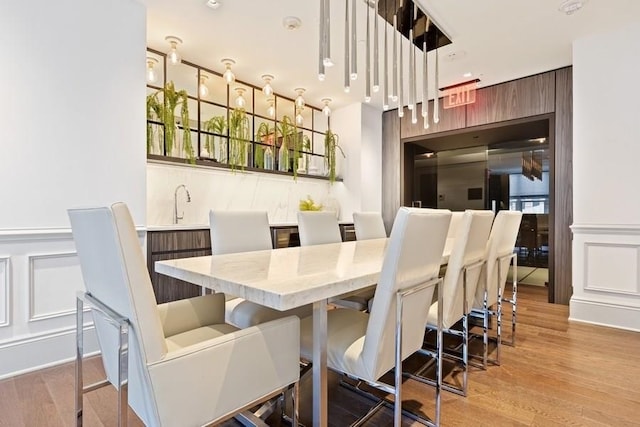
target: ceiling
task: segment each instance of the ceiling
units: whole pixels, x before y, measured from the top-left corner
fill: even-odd
[[[336,108],[364,100],[365,26],[366,0],[356,0],[359,18],[358,25],[359,75],[348,94],[343,91],[344,35],[344,1],[331,0],[331,57],[337,65],[327,69],[325,82],[317,79],[319,0],[220,0],[221,6],[215,10],[205,6],[206,0],[141,0],[147,7],[147,38],[149,47],[163,51],[169,50],[164,36],[173,35],[183,39],[179,49],[184,59],[219,72],[225,71],[220,59],[231,58],[237,62],[233,69],[238,79],[256,85],[262,85],[261,74],[274,74],[272,85],[278,94],[295,98],[294,88],[306,88],[305,98],[310,105],[321,106],[321,98],[329,97],[333,99],[331,107]],[[415,0],[451,39],[452,43],[440,49],[440,88],[466,80],[463,74],[469,72],[473,77],[481,79],[480,86],[490,85],[570,65],[572,41],[588,35],[611,30],[638,20],[640,13],[640,0],[589,0],[577,13],[566,15],[558,10],[562,0],[515,1],[511,0]],[[301,28],[293,31],[283,28],[282,21],[285,16],[296,16],[302,20]],[[382,95],[381,91],[372,95],[372,106],[382,109]],[[408,67],[408,42],[405,38],[405,74]],[[430,99],[436,93],[431,82]],[[405,93],[409,88],[405,77]],[[393,62],[387,58],[390,69]]]

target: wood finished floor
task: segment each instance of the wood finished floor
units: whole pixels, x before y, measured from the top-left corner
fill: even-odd
[[[471,368],[469,378],[469,392],[467,398],[444,392],[442,403],[442,426],[640,426],[640,333],[568,322],[568,307],[546,303],[546,288],[520,285],[519,292],[517,347],[503,347],[502,366],[494,366],[485,371]],[[0,426],[73,426],[73,364],[66,364],[0,381]],[[329,383],[330,405],[330,425],[344,427],[368,410],[372,402],[338,385],[338,375],[331,375]],[[116,426],[116,394],[113,388],[107,387],[85,395],[85,426]],[[413,380],[405,380],[403,384],[405,407],[431,415],[433,411],[433,392],[431,388]],[[310,427],[310,378],[301,383],[301,414],[303,422]],[[95,358],[85,363],[85,383],[98,380],[103,373],[99,359]],[[391,426],[391,410],[382,410],[367,425],[378,426]],[[130,411],[130,426],[141,426],[140,420]],[[421,425],[406,418],[402,425]],[[225,426],[239,425],[230,420]],[[414,365],[420,361],[412,360],[407,365]]]

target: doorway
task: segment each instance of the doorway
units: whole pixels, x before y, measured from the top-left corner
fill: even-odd
[[[538,118],[426,136],[404,142],[404,205],[450,209],[456,211],[467,209],[489,209],[495,212],[504,209],[519,210],[523,212],[523,218],[516,246],[518,257],[518,283],[542,286],[547,286],[550,302],[553,283],[553,265],[549,261],[553,250],[550,235],[553,219],[553,163],[552,159],[553,137],[551,132],[552,118],[544,116]]]

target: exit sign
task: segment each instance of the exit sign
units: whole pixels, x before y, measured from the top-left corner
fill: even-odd
[[[448,109],[466,105],[475,103],[476,99],[476,90],[479,79],[447,87],[441,89],[444,93],[443,102],[443,108]]]

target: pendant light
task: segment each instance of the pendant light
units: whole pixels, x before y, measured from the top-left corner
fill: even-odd
[[[226,58],[221,60],[221,63],[225,66],[225,70],[223,74],[223,77],[228,86],[234,82],[235,82],[235,76],[231,69],[232,66],[235,65],[235,61],[232,59]]]
[[[324,50],[325,40],[325,16],[324,18],[325,9],[324,0],[320,0],[320,9],[319,32],[319,37],[318,60],[318,78],[321,82],[325,80]]]
[[[389,109],[389,97],[390,99],[388,88],[388,32],[385,24],[383,30],[384,31],[383,62],[384,60],[383,69],[383,79],[382,83],[383,87],[383,110],[386,111]],[[385,0],[384,5],[386,11],[387,0]]]
[[[372,89],[374,93],[379,91],[380,86],[379,79],[379,30],[378,23],[379,19],[378,12],[378,0],[374,0],[374,41],[373,66],[373,84]]]
[[[367,103],[371,101],[371,71],[370,34],[370,8],[367,1],[366,25],[365,52],[365,63],[366,67],[365,74],[365,96],[364,101]]]
[[[295,104],[297,108],[303,108],[305,105],[305,101],[302,95],[305,91],[305,89],[303,88],[296,88],[295,91],[297,94],[297,96],[295,100]]]
[[[393,17],[393,55],[392,59],[393,63],[393,81],[392,83],[390,97],[393,102],[397,102],[398,76],[398,64],[397,57],[398,59],[397,46],[397,40],[398,36],[397,25],[397,13]]]
[[[177,65],[181,63],[181,56],[177,50],[177,46],[183,42],[180,38],[173,36],[166,36],[165,39],[170,44],[170,48],[167,54],[167,59],[170,65]]]
[[[236,107],[240,108],[244,108],[246,104],[246,101],[243,96],[245,91],[245,88],[241,87],[236,87],[235,89],[237,96],[235,100],[235,103]]]
[[[275,117],[275,98],[273,97],[271,97],[267,99],[269,106],[267,110],[268,115],[271,117]]]
[[[357,67],[357,26],[356,22],[357,18],[357,5],[356,7],[357,0],[352,0],[352,10],[351,17],[352,21],[351,28],[351,72],[350,76],[351,80],[356,80],[358,76]]]
[[[349,68],[350,60],[350,46],[349,42],[350,38],[349,23],[349,0],[345,0],[345,29],[344,50],[345,54],[344,61],[344,89],[345,93],[350,93],[350,72]]]
[[[322,109],[323,114],[328,117],[330,117],[331,113],[331,108],[330,110],[329,103],[333,100],[330,98],[324,98],[320,101],[324,104],[324,107]]]
[[[331,58],[330,51],[330,31],[331,27],[330,20],[330,0],[321,0],[321,3],[324,3],[324,46],[323,65],[326,67],[332,67],[334,64]]]
[[[207,81],[209,77],[208,76],[204,74],[200,74],[198,91],[200,98],[204,98],[208,96],[209,94],[209,90],[206,84],[206,80]]]
[[[262,89],[263,93],[268,97],[272,95],[273,95],[274,92],[272,86],[271,87],[271,82],[274,78],[274,76],[269,74],[265,74],[261,76],[262,79],[265,83]]]
[[[295,118],[296,123],[298,126],[302,126],[303,124],[304,119],[302,113],[304,109],[304,106],[300,106],[302,107],[297,107],[296,110],[297,112]]]
[[[156,82],[157,78],[157,74],[154,68],[157,63],[158,65],[158,60],[155,58],[151,57],[147,57],[146,60],[147,65],[146,78],[148,83],[152,83]]]

